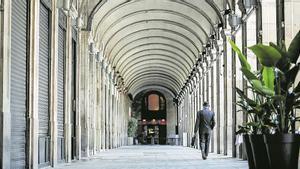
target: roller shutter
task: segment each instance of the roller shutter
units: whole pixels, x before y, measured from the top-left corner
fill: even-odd
[[[50,144],[49,120],[50,122],[49,111],[49,82],[50,74],[49,76],[50,70],[50,50],[51,46],[50,39],[50,29],[51,31],[50,22],[50,10],[41,2],[40,9],[40,28],[39,37],[40,35],[39,44],[40,48],[39,53],[39,92],[38,105],[39,115],[38,113],[39,121],[39,164],[42,165],[49,163],[50,159],[49,152]]]
[[[65,103],[64,94],[65,88],[64,84],[65,80],[65,52],[66,34],[65,29],[61,26],[59,26],[58,33],[58,63],[57,82],[57,121],[58,127],[57,125],[58,133],[58,160],[63,160],[64,158],[64,118],[65,120],[64,111],[64,107]]]
[[[12,0],[12,16],[11,35],[12,33],[11,42],[11,102],[10,106],[11,110],[11,168],[16,169],[26,168],[26,146],[26,131],[27,127],[26,123],[27,101],[27,85],[26,81],[27,75],[27,15],[27,6],[28,2],[25,0]]]

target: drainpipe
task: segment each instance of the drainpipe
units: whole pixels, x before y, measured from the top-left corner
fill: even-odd
[[[236,137],[235,133],[236,131],[236,121],[237,123],[236,116],[236,54],[234,50],[233,49],[231,50],[232,56],[232,63],[231,67],[232,71],[232,134],[232,157],[237,157],[237,152],[235,143]],[[234,43],[236,41],[235,37],[234,30],[232,30],[233,31],[232,34],[231,39]],[[232,7],[232,11],[235,11],[235,5],[236,1],[234,0],[232,2],[232,4],[235,4]]]
[[[179,119],[178,115],[179,113],[179,109],[178,111],[179,107],[178,109],[179,105],[178,97],[175,101],[176,107],[176,117],[177,115],[176,120],[177,118],[176,122],[175,133],[177,136],[179,132],[178,133]]]
[[[262,43],[262,7],[261,0],[257,0],[256,9],[256,43]],[[261,66],[257,58],[257,69],[259,70]]]
[[[4,11],[4,7],[3,0],[0,0],[0,12],[3,12]]]
[[[285,40],[285,26],[284,9],[284,0],[276,0],[276,22],[277,38],[277,44],[278,44],[283,41]]]

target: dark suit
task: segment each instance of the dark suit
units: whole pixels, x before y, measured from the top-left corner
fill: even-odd
[[[196,134],[199,128],[199,136],[200,144],[200,148],[207,158],[209,150],[209,145],[211,134],[212,131],[215,125],[214,112],[210,111],[208,107],[204,107],[204,109],[198,112],[197,113],[197,117],[194,132]]]

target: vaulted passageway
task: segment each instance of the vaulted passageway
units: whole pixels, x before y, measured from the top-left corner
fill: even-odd
[[[235,42],[251,66],[256,78],[262,78],[256,73],[262,67],[255,55],[248,47],[258,43],[280,42],[285,41],[288,47],[300,28],[299,0],[114,0],[0,0],[0,168],[7,169],[58,167],[71,164],[70,167],[101,168],[119,168],[123,166],[129,168],[149,168],[148,165],[158,168],[194,168],[200,166],[215,168],[246,168],[245,163],[238,160],[247,159],[245,143],[236,144],[236,132],[240,126],[252,120],[241,105],[243,100],[236,92],[241,90],[248,98],[254,98],[249,88],[250,84],[242,73],[239,57],[232,49],[228,40]],[[212,134],[210,152],[215,153],[206,161],[201,160],[199,139],[196,139],[195,147],[191,145],[197,113],[201,109],[204,102],[208,102],[215,115],[216,125]],[[291,88],[298,90],[299,70],[294,69],[295,77]],[[291,114],[298,118],[299,99],[295,99],[295,110]],[[137,167],[123,160],[141,160]],[[298,122],[290,127],[298,130]],[[144,160],[157,161],[155,165]],[[133,143],[146,146],[129,146]],[[87,163],[82,161],[97,158]],[[79,159],[79,163],[71,163]],[[298,65],[296,60],[292,65]]]

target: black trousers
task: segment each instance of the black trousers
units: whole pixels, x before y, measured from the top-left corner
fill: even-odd
[[[199,133],[200,148],[202,151],[203,152],[204,152],[207,157],[209,152],[209,148],[211,133]]]

